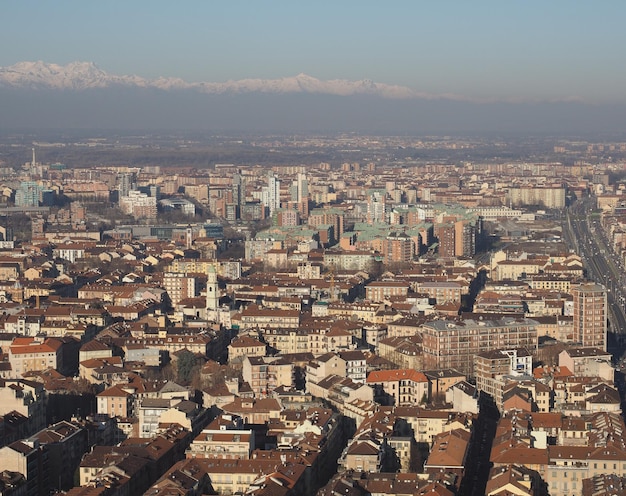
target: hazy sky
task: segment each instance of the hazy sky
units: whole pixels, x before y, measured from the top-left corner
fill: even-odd
[[[91,61],[112,74],[136,74],[145,78],[180,77],[188,81],[222,81],[249,78],[277,78],[304,73],[322,79],[364,79],[407,86],[418,91],[438,94],[452,93],[468,97],[513,100],[559,100],[577,98],[590,102],[626,102],[626,1],[530,0],[391,1],[347,0],[284,1],[188,0],[184,2],[152,0],[65,1],[7,0],[0,2],[0,16],[4,21],[0,30],[0,67],[33,60],[62,64],[74,61]]]

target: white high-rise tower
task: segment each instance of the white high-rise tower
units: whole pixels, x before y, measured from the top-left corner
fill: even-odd
[[[296,180],[297,186],[297,202],[300,203],[308,199],[308,182],[306,174],[301,172],[297,174]]]
[[[262,202],[264,206],[268,207],[270,215],[276,210],[280,208],[280,180],[274,176],[274,175],[271,171],[268,175],[268,185],[262,189]]]
[[[217,278],[217,273],[216,269],[214,265],[210,265],[207,271],[206,303],[207,314],[208,314],[217,310],[219,306],[219,288]]]
[[[38,169],[38,165],[36,161],[36,158],[35,147],[32,147],[32,159],[29,170],[31,177],[35,177],[41,175],[40,169],[39,171]]]

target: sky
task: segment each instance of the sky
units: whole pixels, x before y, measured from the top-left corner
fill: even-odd
[[[110,0],[98,2],[74,1],[6,0],[0,3],[0,17],[4,20],[0,34],[0,67],[23,61],[41,60],[62,65],[74,61],[90,61],[111,74],[140,76],[145,78],[178,77],[190,82],[201,81],[219,82],[249,78],[275,79],[305,73],[320,79],[369,79],[376,82],[406,86],[423,93],[458,95],[469,99],[515,101],[556,101],[579,100],[592,103],[626,103],[626,2],[622,0],[589,1],[567,0],[519,0],[399,1],[342,0],[291,1],[189,0],[181,2],[156,0]]]

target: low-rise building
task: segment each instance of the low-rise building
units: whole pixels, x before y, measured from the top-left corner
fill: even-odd
[[[255,448],[254,437],[253,431],[249,429],[203,429],[199,435],[194,439],[186,453],[187,458],[235,459],[250,459],[250,455]]]
[[[228,359],[230,364],[242,363],[246,356],[251,357],[261,357],[266,355],[266,344],[253,337],[244,335],[236,338],[228,345]]]
[[[276,388],[280,386],[292,386],[294,382],[293,374],[294,372],[294,364],[290,361],[280,356],[273,357],[257,356],[246,356],[243,360],[243,378],[251,387],[257,397],[264,397],[268,395]]]
[[[457,474],[461,479],[464,475],[467,455],[471,437],[470,433],[463,429],[453,429],[453,430],[439,434],[435,438],[428,457],[425,463],[424,468],[425,472],[432,474],[439,472],[444,472]]]
[[[7,379],[5,380],[0,380],[0,415],[5,415],[12,412],[16,412],[27,419],[27,428],[25,429],[29,436],[45,427],[46,423],[47,394],[42,383],[29,380],[19,379]]]
[[[33,337],[31,338],[16,338],[13,342],[9,349],[9,361],[11,364],[12,371],[15,377],[22,377],[25,372],[42,371],[51,368],[59,370],[63,369],[62,352],[62,340],[55,338],[42,339]]]
[[[367,384],[374,388],[376,397],[384,404],[395,405],[415,405],[427,402],[429,391],[429,382],[427,377],[422,373],[412,369],[402,369],[398,370],[383,370],[370,372],[367,378]]]
[[[614,369],[611,363],[612,355],[598,348],[574,348],[561,351],[559,355],[559,366],[567,367],[575,376],[592,377],[599,377],[611,382],[614,380]]]
[[[47,493],[49,490],[47,479],[48,459],[48,454],[39,443],[39,440],[24,440],[14,442],[5,447],[0,448],[0,466],[4,470],[19,473],[26,479],[26,490],[25,494],[28,496],[36,496]]]
[[[106,415],[110,417],[118,417],[124,419],[133,416],[134,395],[129,391],[124,389],[122,385],[114,385],[97,394],[97,414]]]

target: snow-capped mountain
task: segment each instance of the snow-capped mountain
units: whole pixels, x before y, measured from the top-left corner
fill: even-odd
[[[93,88],[128,87],[159,88],[163,90],[190,89],[209,94],[248,93],[309,93],[347,96],[352,95],[369,95],[387,98],[428,98],[428,95],[420,94],[407,87],[377,83],[370,80],[353,81],[345,80],[321,80],[304,74],[278,79],[247,79],[220,83],[212,82],[189,83],[179,78],[160,78],[152,80],[134,76],[120,76],[110,74],[100,69],[92,62],[73,62],[64,66],[38,61],[34,62],[22,62],[6,67],[0,67],[0,87],[11,88],[52,89],[66,89],[79,90]]]
[[[271,80],[261,79],[247,79],[222,83],[199,83],[198,88],[207,93],[239,93],[250,92],[273,93],[308,93],[338,95],[344,96],[362,94],[375,95],[388,98],[410,98],[420,96],[412,90],[406,87],[376,83],[370,80],[353,81],[336,79],[324,81],[301,73],[294,77],[289,77]]]
[[[132,76],[116,76],[108,74],[97,67],[94,63],[86,62],[73,62],[63,66],[55,64],[48,64],[41,61],[35,62],[21,62],[11,66],[0,68],[0,86],[22,88],[31,88],[80,89],[108,87],[114,85],[142,85],[143,79]]]

